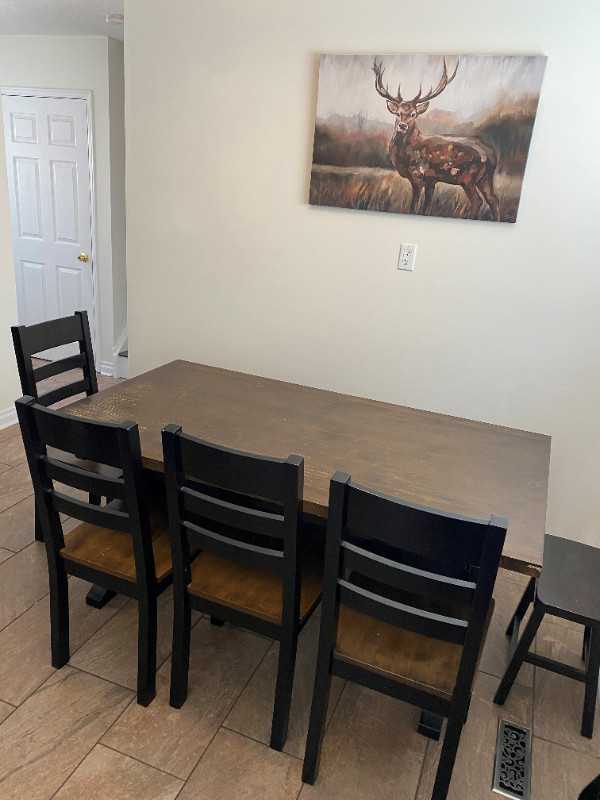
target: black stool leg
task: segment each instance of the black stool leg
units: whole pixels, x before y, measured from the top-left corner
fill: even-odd
[[[594,725],[594,721],[600,664],[600,630],[596,627],[590,629],[588,657],[586,669],[585,692],[583,716],[582,722],[581,735],[588,738],[592,738]]]
[[[516,620],[519,626],[530,604],[534,601],[535,593],[535,578],[531,578],[514,613],[506,630],[506,635],[511,636],[513,632],[515,622]]]
[[[584,630],[584,634],[582,648],[582,654],[581,658],[585,661],[587,658],[589,647],[591,631],[591,626],[585,626]]]
[[[514,682],[536,634],[540,624],[544,616],[544,609],[539,605],[534,605],[531,617],[521,637],[515,650],[510,659],[499,687],[494,698],[496,704],[503,705]]]

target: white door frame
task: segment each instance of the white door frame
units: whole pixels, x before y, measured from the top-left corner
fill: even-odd
[[[86,101],[86,110],[90,196],[91,257],[92,261],[92,298],[94,321],[92,328],[92,344],[96,364],[100,364],[99,357],[100,321],[97,308],[98,286],[98,273],[96,255],[96,227],[95,198],[93,149],[93,139],[92,92],[84,90],[74,90],[2,87],[1,96],[12,96],[61,99],[82,99]]]

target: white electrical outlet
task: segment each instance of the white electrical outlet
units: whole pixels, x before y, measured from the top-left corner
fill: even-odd
[[[401,246],[398,264],[398,269],[403,270],[413,271],[415,263],[417,246],[418,245],[402,243]]]

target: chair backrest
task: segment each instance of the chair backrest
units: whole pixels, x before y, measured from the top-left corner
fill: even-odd
[[[155,575],[149,515],[143,485],[143,474],[138,426],[133,421],[116,424],[82,419],[42,406],[29,396],[15,401],[46,545],[57,551],[65,547],[60,514],[100,527],[131,534],[137,577],[151,583]],[[54,484],[61,484],[94,495],[107,498],[106,506],[99,506],[67,495]],[[113,467],[109,474],[103,474],[99,465]],[[94,471],[86,469],[85,459],[94,463]],[[62,460],[66,453],[75,456],[72,460]]]
[[[299,590],[299,546],[298,527],[302,506],[303,482],[303,458],[291,454],[287,459],[273,458],[235,450],[201,440],[183,433],[180,426],[169,425],[162,431],[169,521],[173,554],[174,579],[189,568],[189,544],[232,561],[278,573],[283,576],[283,599],[284,613],[294,613],[298,618]]]
[[[508,524],[506,519],[494,515],[488,520],[471,519],[411,504],[351,482],[349,474],[337,473],[331,479],[322,613],[340,603],[389,624],[436,639],[464,645],[456,686],[470,687],[476,665]]]
[[[22,391],[24,395],[36,398],[39,404],[49,406],[61,400],[85,392],[88,396],[98,391],[87,311],[76,311],[73,316],[56,319],[29,326],[19,325],[11,328]],[[80,350],[77,354],[33,368],[32,357],[38,353],[56,347],[73,343],[78,344]],[[39,395],[37,383],[76,368],[82,368],[82,378]]]

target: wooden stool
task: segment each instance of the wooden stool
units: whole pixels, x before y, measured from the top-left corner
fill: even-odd
[[[524,661],[585,683],[585,694],[581,734],[588,738],[592,738],[600,664],[600,549],[547,534],[544,545],[543,569],[539,579],[532,578],[527,587],[506,631],[512,638],[510,653],[507,667],[494,699],[495,704],[503,705]],[[530,652],[529,648],[546,613],[582,624],[585,628],[582,657],[586,662],[585,669],[579,669]],[[519,641],[519,627],[531,602],[534,606],[530,619]]]

